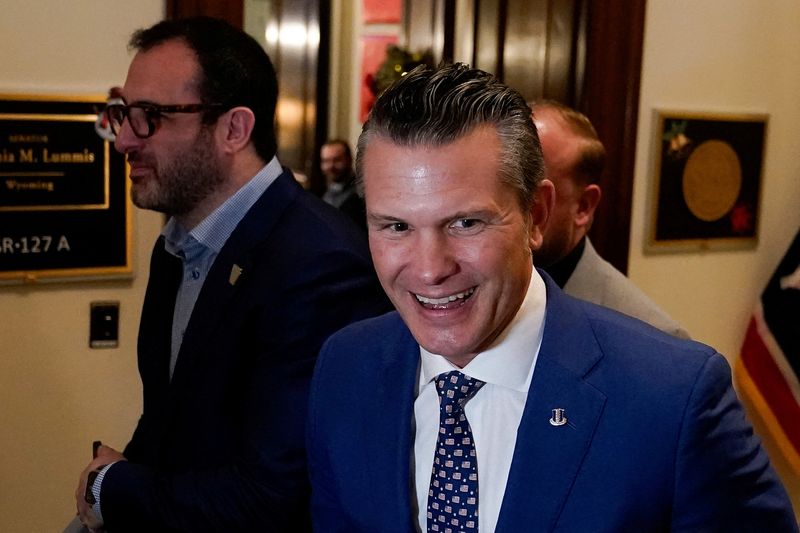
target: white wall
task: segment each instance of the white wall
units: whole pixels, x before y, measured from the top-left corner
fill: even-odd
[[[141,409],[141,388],[136,367],[135,347],[139,313],[147,277],[150,248],[159,230],[160,218],[152,213],[134,213],[134,281],[66,283],[14,287],[0,286],[0,479],[0,531],[61,531],[76,512],[73,494],[79,474],[91,458],[91,442],[97,438],[117,447],[126,445]],[[0,23],[0,93],[105,95],[110,86],[123,84],[130,58],[126,42],[134,29],[149,25],[164,17],[163,0],[138,0],[134,2],[118,0],[3,0]],[[120,300],[120,348],[94,351],[88,348],[89,305],[94,300]]]
[[[714,346],[732,362],[738,357],[744,334],[758,297],[800,227],[800,160],[797,148],[797,126],[800,120],[800,4],[795,0],[648,0],[646,19],[633,202],[629,272],[631,279],[688,329],[693,338]],[[752,250],[664,255],[644,255],[653,159],[653,108],[769,113],[769,120],[757,249]],[[783,473],[800,514],[800,480]]]
[[[800,4],[794,0],[649,0],[646,19],[634,189],[629,276],[687,328],[694,337],[715,347],[733,361],[737,356],[748,320],[759,295],[800,226],[800,166],[796,146],[796,128],[800,120],[800,33]],[[758,246],[755,250],[647,255],[643,253],[649,208],[653,152],[653,108],[745,112],[764,112],[770,114],[763,180]]]

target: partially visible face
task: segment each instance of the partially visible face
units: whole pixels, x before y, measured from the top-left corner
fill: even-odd
[[[139,207],[179,216],[189,214],[208,197],[214,193],[225,178],[219,167],[213,139],[213,125],[202,125],[200,113],[173,113],[160,117],[155,134],[146,139],[139,139],[133,133],[126,119],[115,142],[116,149],[127,155],[132,183],[131,194],[133,202]],[[192,50],[180,40],[171,40],[136,54],[130,66],[122,95],[127,104],[142,103],[161,105],[193,104],[202,102],[196,87],[199,76],[199,65]]]
[[[321,159],[321,169],[328,183],[344,181],[351,176],[352,162],[345,149],[340,143],[323,145],[320,153]]]
[[[578,142],[574,134],[569,131],[556,113],[548,109],[543,109],[535,112],[534,120],[540,140],[545,164],[545,177],[555,184],[555,204],[546,227],[541,248],[533,252],[533,259],[536,266],[547,267],[567,255],[582,237],[574,223],[582,191],[571,175],[578,155]]]
[[[370,141],[364,157],[364,179],[370,246],[376,269],[383,287],[420,345],[462,367],[479,353],[487,349],[512,320],[523,301],[532,273],[531,248],[539,245],[540,235],[529,214],[522,210],[514,190],[499,179],[500,140],[493,126],[481,126],[456,141],[441,147],[413,147],[399,146],[382,137],[375,137]]]

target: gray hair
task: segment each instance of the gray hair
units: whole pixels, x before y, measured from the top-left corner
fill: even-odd
[[[432,69],[424,66],[417,67],[384,91],[378,98],[371,111],[359,137],[356,164],[356,176],[359,193],[363,196],[363,161],[370,141],[377,135],[402,146],[441,146],[452,142],[472,132],[476,127],[487,124],[495,127],[502,145],[499,174],[502,180],[516,190],[521,207],[526,210],[532,205],[535,192],[545,172],[539,139],[531,117],[531,110],[518,92],[502,83],[490,74],[457,62]]]

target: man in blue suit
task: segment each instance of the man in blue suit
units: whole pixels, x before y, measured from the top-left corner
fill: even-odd
[[[308,387],[317,353],[326,337],[350,322],[386,311],[389,306],[374,274],[364,233],[337,211],[301,189],[276,158],[276,140],[273,125],[278,83],[270,60],[254,39],[218,20],[201,18],[164,22],[136,33],[130,43],[137,50],[121,93],[125,103],[107,107],[118,150],[126,154],[130,169],[132,199],[137,206],[171,215],[154,248],[139,335],[139,368],[143,385],[143,412],[132,438],[122,454],[105,445],[82,474],[76,494],[81,522],[90,527],[118,531],[309,531],[309,494],[304,447]]]
[[[553,202],[554,186],[542,178],[543,164],[536,131],[523,97],[484,72],[459,65],[414,70],[379,97],[361,134],[356,170],[366,200],[370,246],[379,279],[398,312],[354,324],[331,337],[318,358],[309,407],[308,451],[312,488],[312,515],[316,530],[328,532],[491,531],[639,532],[648,531],[797,531],[789,500],[745,418],[733,391],[727,362],[709,346],[671,337],[635,319],[565,295],[546,274],[531,267],[531,251],[539,248]]]

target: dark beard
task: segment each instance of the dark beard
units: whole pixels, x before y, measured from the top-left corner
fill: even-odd
[[[213,148],[213,126],[203,126],[193,144],[184,151],[176,153],[169,165],[160,170],[158,175],[159,187],[157,197],[152,199],[152,203],[144,207],[173,216],[181,216],[190,212],[217,190],[226,179],[220,170]]]

